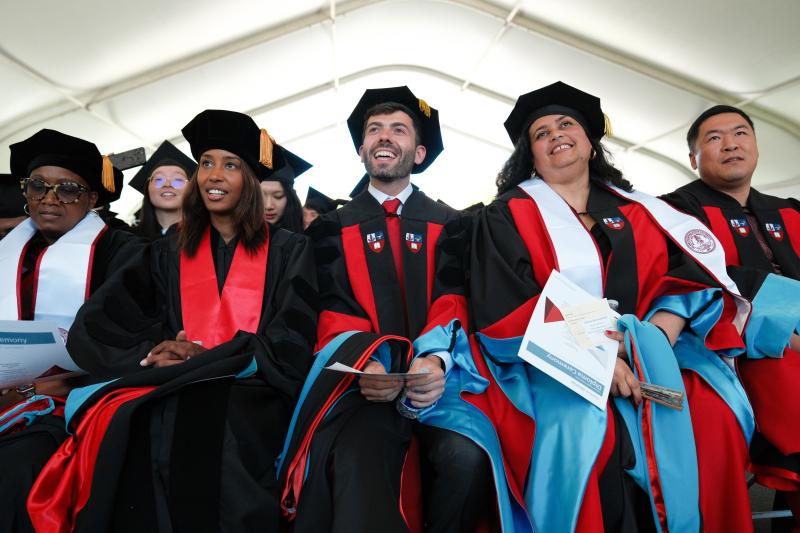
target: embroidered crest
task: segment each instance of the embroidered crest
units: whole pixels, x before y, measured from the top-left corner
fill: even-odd
[[[747,237],[749,235],[750,231],[749,225],[746,219],[730,219],[730,224],[734,231],[736,233],[743,237]]]
[[[699,229],[694,229],[686,232],[684,239],[685,243],[689,248],[697,253],[706,254],[711,252],[717,247],[713,237],[706,231]]]
[[[378,232],[366,234],[366,241],[368,246],[373,252],[380,253],[384,248],[384,236],[383,232]]]
[[[778,241],[783,241],[784,234],[781,224],[776,224],[766,223],[765,226],[766,231],[774,238]]]
[[[418,253],[422,249],[423,245],[423,238],[421,234],[411,233],[405,233],[405,239],[406,243],[409,250],[414,253]]]
[[[624,220],[620,217],[611,217],[609,218],[603,218],[603,222],[610,228],[616,230],[622,230],[625,226]]]

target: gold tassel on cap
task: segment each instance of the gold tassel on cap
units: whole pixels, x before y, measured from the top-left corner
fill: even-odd
[[[612,137],[613,135],[613,131],[610,119],[608,115],[604,113],[604,131],[606,136],[608,137]]]
[[[419,107],[420,111],[424,114],[426,118],[430,118],[431,116],[431,109],[429,105],[422,99],[419,99]]]
[[[108,192],[113,193],[115,192],[114,172],[114,168],[112,163],[108,155],[102,155],[102,168],[101,181],[103,186]]]
[[[259,162],[269,169],[273,169],[273,151],[274,139],[268,134],[266,129],[260,128]]]

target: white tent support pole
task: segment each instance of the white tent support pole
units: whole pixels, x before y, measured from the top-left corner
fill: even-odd
[[[58,114],[58,116],[68,113],[76,109],[84,110],[100,121],[114,128],[118,129],[135,138],[140,142],[152,149],[153,147],[136,133],[126,128],[109,117],[97,112],[89,107],[86,103],[72,95],[68,90],[62,87],[46,77],[21,60],[13,56],[4,50],[0,48],[0,56],[9,63],[13,65],[19,70],[40,84],[59,94],[62,99],[61,105],[67,103],[70,107],[61,110]],[[28,125],[4,136],[4,140],[14,134],[30,126]]]
[[[511,19],[507,8],[486,0],[440,0],[482,13],[505,22],[508,18],[508,24],[578,50],[713,102],[734,105],[742,100],[740,96],[722,91],[700,83],[687,77],[607,47],[593,41],[551,26],[517,11]],[[233,41],[133,76],[90,93],[84,105],[84,96],[74,97],[83,109],[90,111],[91,105],[128,92],[140,87],[292,33],[331,20],[331,8],[330,6],[265,29]],[[800,141],[800,125],[789,118],[751,103],[744,106],[745,111],[753,117],[785,131]],[[390,0],[346,0],[335,5],[335,16],[340,17],[370,5]],[[0,143],[11,135],[0,130]],[[33,111],[33,115],[42,116],[46,114]],[[55,111],[48,105],[51,114]],[[63,114],[63,109],[59,109],[58,114]]]
[[[511,26],[512,21],[519,11],[525,0],[518,0],[509,12],[503,21],[503,23],[483,52],[479,55],[472,68],[470,75],[466,78],[461,87],[462,91],[466,90],[469,86],[473,77],[479,70],[486,58],[491,52],[502,37]]]
[[[734,105],[742,100],[741,96],[716,89],[664,68],[623,53],[588,39],[551,26],[523,13],[515,17],[511,24],[521,29],[570,47],[668,85],[695,95],[715,103]],[[757,105],[749,104],[743,107],[750,116],[771,124],[800,139],[800,125],[789,118]],[[506,9],[486,0],[447,0],[447,2],[467,7],[479,12],[502,19],[505,17]]]
[[[402,71],[414,72],[433,77],[455,85],[461,87],[465,80],[455,76],[444,73],[438,70],[417,65],[383,65],[365,69],[345,75],[340,77],[340,85],[355,82],[362,78],[383,72]],[[244,112],[250,115],[257,116],[333,89],[334,85],[332,81],[320,84]],[[643,155],[665,164],[684,175],[688,182],[696,178],[689,168],[670,158],[647,148],[641,148],[638,152]],[[480,94],[509,106],[513,106],[515,99],[476,84],[470,84],[467,90]],[[615,136],[604,141],[626,149],[634,144],[630,141]],[[330,125],[322,127],[287,140],[282,140],[284,144],[304,138],[334,126]],[[494,142],[488,141],[477,136],[473,137],[488,145],[511,150],[510,146],[503,147]],[[177,135],[167,140],[174,144],[184,142],[182,136]],[[442,127],[449,128],[445,123]]]

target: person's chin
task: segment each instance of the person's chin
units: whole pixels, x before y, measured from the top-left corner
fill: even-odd
[[[173,197],[169,198],[159,198],[156,202],[150,201],[156,207],[164,209],[173,209],[177,206],[181,205],[181,197]]]
[[[403,179],[399,172],[396,171],[396,169],[390,169],[384,168],[378,169],[372,168],[374,169],[370,169],[370,177],[384,183],[391,183],[398,180]]]
[[[229,202],[204,202],[206,208],[209,213],[216,215],[230,215],[233,211],[235,206],[229,204]]]
[[[45,224],[36,224],[37,228],[41,234],[51,241],[55,241],[68,232],[72,228],[67,229],[58,224],[43,223]]]

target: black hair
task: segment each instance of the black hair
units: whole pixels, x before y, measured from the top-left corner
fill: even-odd
[[[687,133],[687,145],[692,153],[695,149],[695,144],[698,138],[700,126],[708,119],[716,115],[727,113],[734,113],[743,117],[755,133],[754,123],[751,118],[743,110],[733,106],[727,105],[715,105],[699,115],[691,125]]]
[[[161,227],[156,217],[155,208],[150,200],[147,189],[145,194],[144,194],[141,207],[134,215],[136,222],[133,228],[133,232],[138,235],[152,241],[163,236]]]
[[[302,205],[296,192],[293,187],[287,186],[284,182],[280,182],[283,188],[287,202],[282,215],[278,222],[273,226],[298,233],[303,233],[303,216]]]
[[[388,115],[398,111],[401,111],[406,114],[412,119],[412,123],[415,131],[415,145],[423,144],[421,139],[422,125],[418,115],[405,105],[395,102],[382,102],[371,107],[365,112],[362,127],[362,141],[368,121],[371,117],[381,115]]]
[[[519,138],[510,157],[504,164],[496,179],[496,183],[498,190],[498,196],[510,190],[531,177],[534,170],[531,143],[528,131],[530,124],[523,129],[523,133]],[[600,141],[590,138],[589,140],[595,154],[588,162],[590,179],[602,184],[609,183],[629,192],[633,189],[632,184],[624,178],[622,172],[613,166],[609,160],[610,155]]]

